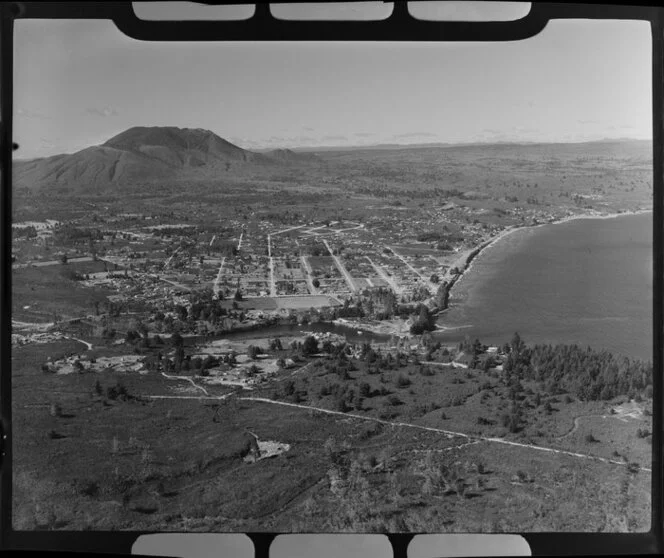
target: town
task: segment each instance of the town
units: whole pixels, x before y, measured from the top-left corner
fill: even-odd
[[[478,171],[472,156],[466,165],[463,147],[453,153],[468,175],[447,188],[427,177],[395,176],[372,162],[386,153],[324,153],[326,168],[314,160],[282,170],[257,168],[219,191],[215,182],[195,182],[187,190],[171,183],[116,193],[16,190],[12,250],[12,377],[17,461],[15,527],[79,529],[91,524],[113,528],[304,531],[488,531],[574,529],[575,513],[565,514],[563,503],[587,501],[606,510],[606,519],[594,518],[594,528],[629,528],[647,523],[647,509],[635,504],[648,497],[651,447],[652,365],[618,355],[564,346],[528,345],[528,332],[505,331],[504,343],[489,345],[461,334],[454,342],[443,340],[446,310],[454,303],[454,287],[486,248],[514,231],[580,217],[638,212],[649,208],[652,193],[645,164],[621,174],[612,156],[577,161],[577,179],[556,188],[547,185],[548,160],[518,176],[511,158],[527,157],[522,146],[490,171]],[[389,155],[437,162],[439,151],[430,148]],[[504,510],[507,494],[516,513],[495,515],[486,525],[485,509]],[[607,495],[630,492],[629,503],[617,510]],[[611,370],[611,374],[589,376],[593,369]]]

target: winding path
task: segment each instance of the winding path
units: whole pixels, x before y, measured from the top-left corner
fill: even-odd
[[[161,372],[161,375],[169,379],[176,379],[189,381],[193,386],[194,387],[201,390],[206,396],[210,396],[206,389],[196,384],[193,380],[193,379],[187,376],[179,376],[166,374],[165,372]]]
[[[80,339],[74,337],[66,336],[62,336],[66,339],[74,340],[83,344],[87,346],[86,350],[92,350],[94,346],[90,343]]]
[[[555,437],[555,439],[563,439],[577,431],[579,426],[579,420],[585,418],[601,418],[606,419],[609,415],[580,415],[582,416],[575,417],[573,423],[573,427],[566,433],[560,436]],[[619,418],[617,415],[615,418]]]

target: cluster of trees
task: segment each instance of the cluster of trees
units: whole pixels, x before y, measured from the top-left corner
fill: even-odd
[[[421,304],[418,309],[416,318],[410,328],[410,333],[415,335],[422,334],[427,331],[432,331],[436,329],[436,317],[431,313],[426,305]]]
[[[53,235],[57,243],[77,243],[91,240],[103,240],[103,233],[98,229],[85,229],[79,228],[67,223],[55,227]]]
[[[36,228],[33,226],[28,226],[26,227],[16,228],[12,228],[12,234],[14,238],[21,238],[32,239],[37,237],[38,235]]]
[[[237,245],[234,241],[226,240],[228,241],[222,241],[215,243],[215,248],[219,254],[223,257],[232,257],[236,256],[238,252]]]
[[[652,364],[644,361],[617,356],[605,350],[599,351],[574,345],[536,345],[531,348],[526,346],[516,333],[511,343],[502,348],[508,354],[503,366],[503,374],[523,379],[533,380],[543,383],[548,391],[553,394],[567,392],[575,394],[580,400],[587,401],[608,400],[620,395],[635,397],[639,395],[652,396]]]

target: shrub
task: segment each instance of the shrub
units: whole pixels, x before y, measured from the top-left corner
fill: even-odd
[[[99,380],[96,380],[94,390],[95,388],[95,393],[99,396],[103,395],[103,388]]]
[[[519,482],[529,482],[529,477],[527,473],[519,469],[516,473],[516,477],[517,477]]]
[[[564,403],[568,404],[572,402],[574,400],[569,396],[571,395],[566,394],[563,399]]]
[[[347,404],[345,398],[341,397],[336,400],[336,405],[335,403],[336,409],[337,411],[345,413],[349,411],[350,409]]]
[[[638,463],[634,462],[630,462],[627,467],[627,470],[631,473],[636,473],[640,470],[640,466]]]
[[[411,381],[408,377],[404,377],[401,373],[397,378],[395,383],[397,387],[402,388],[403,388],[407,387],[411,385]]]
[[[462,396],[458,395],[453,398],[451,403],[453,407],[454,406],[461,406],[465,403],[465,399]]]
[[[388,397],[387,402],[392,406],[398,406],[403,404],[403,401],[396,395],[392,395]]]
[[[649,430],[639,428],[637,431],[637,437],[640,438],[645,438],[649,436],[650,434]]]
[[[96,481],[90,480],[78,481],[78,492],[84,495],[91,497],[95,497],[99,494],[100,490],[99,483]]]
[[[588,433],[585,437],[586,444],[587,443],[594,443],[599,441],[594,437],[592,433]]]
[[[395,418],[399,416],[399,412],[395,409],[383,409],[379,415],[379,418],[383,420],[389,420]]]
[[[448,418],[448,417],[444,411],[443,411],[440,416],[441,419],[443,420],[447,420]]]
[[[56,403],[52,403],[50,406],[50,415],[53,417],[60,417],[62,413],[62,410],[60,405]]]

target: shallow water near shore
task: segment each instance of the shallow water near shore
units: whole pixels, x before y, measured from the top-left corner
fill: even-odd
[[[461,328],[435,335],[442,340],[450,342],[461,340],[466,336],[490,344],[505,343],[517,330],[527,343],[574,343],[637,358],[652,360],[652,213],[620,216],[610,219],[581,219],[558,224],[515,231],[489,247],[473,261],[472,267],[452,289],[449,309],[439,320],[440,326]]]

